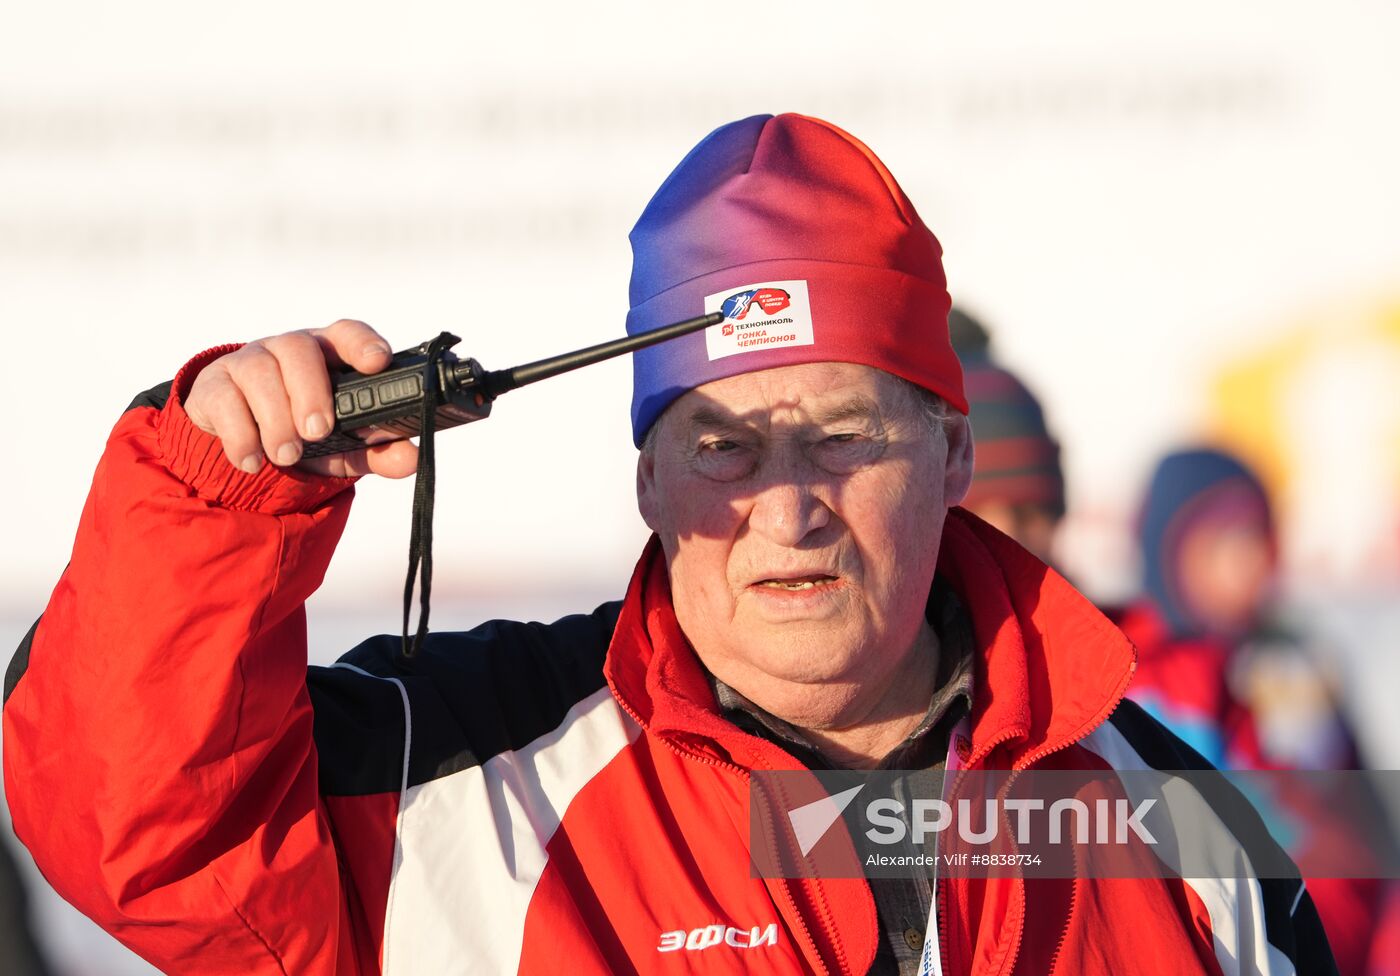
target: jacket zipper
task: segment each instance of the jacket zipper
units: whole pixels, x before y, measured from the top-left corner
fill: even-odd
[[[1047,976],[1051,976],[1055,970],[1055,966],[1062,951],[1067,938],[1069,926],[1077,906],[1077,884],[1071,884],[1068,912],[1064,927],[1061,931],[1047,966]],[[1075,880],[1079,878],[1080,860],[1079,846],[1075,844],[1074,853],[1076,870],[1075,875]]]
[[[813,949],[817,963],[823,973],[829,972],[808,926],[806,921],[797,905],[795,897],[792,893],[789,879],[782,877],[776,879],[793,910],[794,915],[797,919],[809,946]],[[777,842],[776,829],[771,818],[768,818],[768,833],[767,838],[773,850],[777,851]]]
[[[1082,741],[1104,724],[1124,698],[1121,692],[1109,709],[1072,739],[1050,748],[1044,748],[1024,758],[1013,768],[1013,774],[1025,771],[1042,759],[1057,752],[1062,751]],[[1054,972],[1054,966],[1062,949],[1077,900],[1076,888],[1072,885],[1069,913],[1066,919],[1066,928],[1061,933],[1047,968],[1047,976]],[[1002,975],[1013,973],[1023,940],[1025,923],[1024,890],[1024,877],[1022,877],[1023,889],[1023,920],[1006,964],[999,970]],[[1076,851],[1076,867],[1078,864],[1078,855]]]
[[[936,880],[935,902],[938,906],[937,923],[940,958],[940,967],[946,976],[949,968],[947,964],[951,958],[949,947],[947,913],[947,887],[950,879],[941,877]],[[993,738],[984,748],[981,757],[969,757],[975,760],[957,771],[953,784],[954,793],[957,787],[956,776],[967,770],[972,765],[978,764],[989,755],[1002,743],[1013,737],[1014,733],[1009,730]],[[1016,952],[1020,951],[1018,942]],[[955,742],[950,742],[955,748]]]
[[[822,976],[830,976],[830,971],[826,966],[816,942],[791,890],[788,878],[779,877],[775,879],[791,910],[791,917],[795,919],[806,947],[811,948],[810,958],[814,959]],[[750,778],[750,771],[736,764],[717,759],[684,749],[664,736],[656,736],[667,748],[682,758],[734,772],[747,782]],[[634,709],[614,693],[614,698],[645,733],[646,726]],[[776,846],[776,836],[770,836],[770,841]]]

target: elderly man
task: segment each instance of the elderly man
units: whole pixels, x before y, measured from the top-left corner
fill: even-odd
[[[631,331],[718,309],[724,324],[637,355],[634,413],[639,511],[654,533],[622,601],[549,625],[494,621],[465,634],[434,634],[411,659],[388,637],[367,641],[332,668],[306,670],[303,602],[318,584],[349,511],[353,476],[409,474],[415,451],[406,441],[327,461],[298,463],[303,442],[325,436],[331,414],[325,362],[382,369],[389,349],[365,324],[353,322],[205,352],[123,416],[100,465],[69,568],[6,678],[5,769],[17,830],[63,895],[161,968],[187,973],[939,973],[1326,972],[1331,963],[1309,899],[1296,883],[1170,880],[760,877],[750,870],[749,785],[753,771],[813,767],[1015,769],[1189,762],[1175,741],[1121,698],[1134,668],[1131,645],[1063,580],[998,532],[954,507],[967,491],[974,459],[937,243],[882,163],[856,139],[818,119],[754,116],[715,131],[688,155],[653,198],[634,231]]]

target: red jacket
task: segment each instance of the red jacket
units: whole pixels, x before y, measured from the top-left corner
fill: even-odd
[[[303,602],[319,584],[351,506],[350,483],[269,468],[252,477],[230,467],[216,442],[191,426],[177,402],[196,369],[224,350],[211,350],[184,370],[173,394],[139,398],[113,432],[82,517],[71,563],[6,676],[4,775],[16,830],[59,893],[167,972],[210,974],[670,973],[865,973],[875,955],[878,919],[865,881],[750,878],[748,844],[750,770],[798,767],[791,755],[720,718],[703,671],[677,626],[657,545],[644,552],[624,601],[548,625],[494,621],[465,634],[435,634],[412,662],[397,657],[397,638],[370,639],[332,668],[306,668]],[[943,974],[1330,972],[1330,959],[1309,898],[1294,882],[966,879],[938,881],[939,965]],[[1128,642],[1060,577],[977,519],[955,509],[945,528],[939,568],[970,612],[976,641],[975,695],[965,767],[1179,766],[1186,757],[1174,739],[1122,697],[1134,669]]]
[[[1106,611],[1138,650],[1138,666],[1128,695],[1218,768],[1250,769],[1271,768],[1262,753],[1252,715],[1230,692],[1228,677],[1231,648],[1225,642],[1204,637],[1180,637],[1172,634],[1165,619],[1150,601],[1143,600],[1121,611]]]

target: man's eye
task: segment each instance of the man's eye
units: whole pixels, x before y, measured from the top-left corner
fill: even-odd
[[[882,453],[882,440],[864,431],[846,431],[824,435],[811,449],[810,456],[814,463],[832,474],[849,474],[875,461]]]
[[[699,441],[692,459],[696,473],[709,479],[720,482],[732,482],[744,478],[751,472],[757,461],[754,444],[743,440],[716,437]]]
[[[720,439],[703,443],[701,447],[703,451],[718,453],[726,453],[738,449],[739,446],[736,441]]]

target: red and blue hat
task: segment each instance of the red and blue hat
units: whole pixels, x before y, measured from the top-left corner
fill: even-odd
[[[961,368],[948,339],[949,300],[939,244],[885,166],[864,144],[832,124],[797,114],[753,116],[718,128],[690,151],[653,196],[630,235],[634,256],[627,330],[631,335],[706,312],[724,311],[721,325],[634,353],[633,434],[638,445],[665,408],[690,389],[732,375],[801,363],[831,361],[858,363],[889,371],[941,396],[966,414]]]

